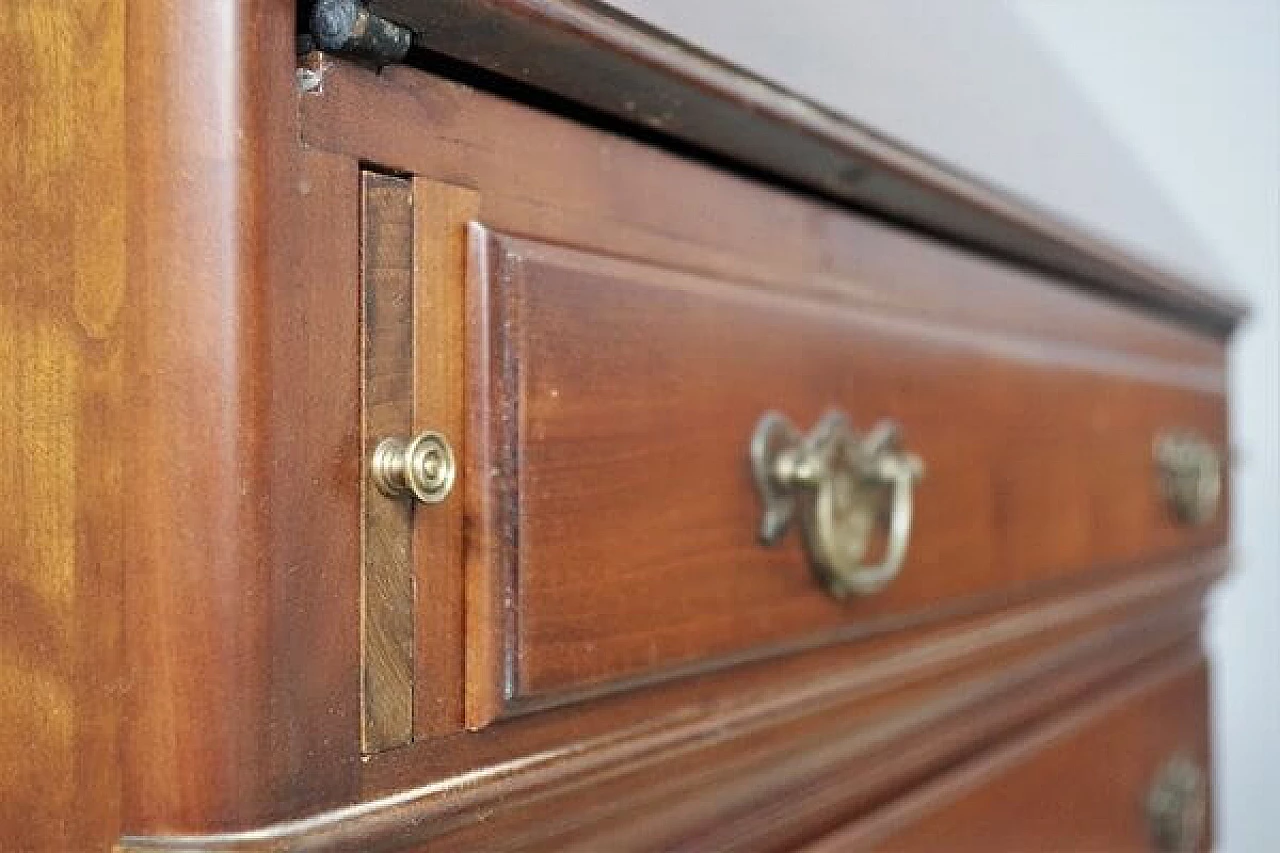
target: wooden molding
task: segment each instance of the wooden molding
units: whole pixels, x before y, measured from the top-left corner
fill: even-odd
[[[841,851],[882,849],[886,842],[893,846],[893,836],[971,794],[1005,774],[1044,756],[1047,750],[1071,748],[1071,737],[1144,696],[1150,702],[1186,699],[1183,695],[1161,695],[1163,691],[1187,681],[1197,688],[1203,702],[1207,663],[1201,649],[1189,648],[1150,668],[1129,681],[1049,721],[1036,726],[976,759],[962,764],[865,819],[840,829],[803,848],[804,853],[837,853]],[[1197,702],[1178,702],[1179,710],[1195,721]]]
[[[684,151],[793,185],[963,245],[1045,271],[1126,303],[1141,305],[1218,335],[1227,335],[1246,313],[1241,305],[1185,277],[1163,270],[1028,202],[996,190],[827,109],[593,0],[370,0],[371,11],[414,30],[415,51],[408,61],[482,85],[496,81],[514,82],[543,107],[570,106],[606,117],[613,128],[683,147]],[[438,56],[447,57],[454,64],[441,68]]]
[[[247,832],[185,837],[137,837],[124,839],[122,851],[333,851],[406,848],[430,838],[441,849],[465,849],[477,813],[489,829],[499,821],[524,843],[554,843],[561,833],[584,832],[607,846],[660,832],[674,842],[715,825],[736,831],[763,802],[788,810],[788,821],[768,821],[751,832],[798,831],[831,819],[834,812],[870,806],[879,792],[926,777],[938,766],[975,752],[1021,726],[1046,717],[1152,661],[1185,656],[1196,646],[1204,591],[1225,568],[1225,548],[1192,562],[1180,562],[1153,574],[976,621],[883,658],[878,665],[831,675],[802,690],[758,696],[733,707],[713,706],[679,720],[670,719],[437,781],[365,803]],[[609,786],[612,797],[568,807],[582,789]],[[644,815],[664,815],[662,826],[647,826]],[[564,816],[555,822],[538,818],[550,812]],[[815,786],[831,795],[810,799]],[[737,816],[733,822],[720,822],[728,809]],[[724,750],[734,761],[712,760]],[[683,803],[678,811],[657,804]]]

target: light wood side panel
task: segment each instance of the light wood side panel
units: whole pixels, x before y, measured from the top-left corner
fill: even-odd
[[[0,5],[0,120],[5,131],[0,156],[0,496],[0,799],[0,846],[9,851],[105,850],[119,831],[121,806],[120,702],[125,689],[121,610],[124,546],[119,525],[124,514],[122,463],[128,418],[123,405],[125,265],[124,3],[120,0],[69,0],[65,2],[8,2]]]
[[[785,684],[737,679],[733,701],[702,701],[680,713],[640,713],[624,729],[589,738],[578,721],[576,738],[540,747],[509,730],[499,748],[514,752],[511,760],[468,762],[475,770],[428,782],[422,779],[369,795],[371,802],[245,833],[127,839],[125,849],[173,851],[329,851],[398,850],[467,851],[496,848],[527,850],[781,850],[822,835],[983,750],[1143,672],[1184,668],[1199,656],[1193,639],[1202,615],[1200,600],[1207,574],[1194,584],[1170,577],[1155,586],[1148,577],[1117,589],[1070,597],[1056,615],[1043,605],[982,620],[959,631],[941,631],[923,645],[891,645],[842,667],[814,667]],[[489,730],[421,745],[430,763],[457,761],[460,750],[494,738]],[[396,750],[371,758],[370,765],[403,757],[412,750]]]

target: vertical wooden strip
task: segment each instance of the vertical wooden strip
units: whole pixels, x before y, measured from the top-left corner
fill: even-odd
[[[517,509],[515,441],[518,421],[515,367],[510,342],[514,309],[509,288],[494,287],[495,276],[503,275],[501,251],[490,232],[477,223],[468,228],[466,307],[466,364],[468,388],[467,443],[463,472],[467,479],[464,488],[467,538],[465,557],[466,647],[465,724],[468,729],[480,729],[494,721],[503,712],[512,689],[512,644],[517,592],[512,583],[517,546],[515,520]]]
[[[308,244],[296,262],[296,281],[276,291],[271,321],[274,356],[269,366],[274,405],[280,413],[271,437],[271,565],[281,567],[275,582],[272,696],[276,719],[289,721],[275,727],[272,753],[273,799],[285,814],[303,814],[347,804],[356,798],[360,765],[360,543],[361,419],[360,398],[361,346],[359,286],[361,169],[357,160],[312,149],[301,153],[294,214]]]
[[[416,178],[414,211],[416,248],[414,406],[415,430],[434,429],[449,437],[460,459],[464,451],[463,397],[464,393],[463,349],[466,224],[476,217],[478,198],[474,191]],[[465,471],[449,499],[438,505],[419,509],[413,544],[418,588],[416,733],[419,737],[457,731],[463,727],[463,499]]]
[[[408,437],[413,429],[414,350],[413,188],[410,180],[365,171],[362,178],[363,250],[362,262],[363,396],[362,459],[367,463],[379,441],[389,437]],[[384,497],[365,476],[362,488],[363,518],[362,543],[362,749],[369,754],[409,743],[413,735],[414,641],[414,582],[412,558],[413,507],[409,500]]]
[[[157,0],[128,0],[126,11],[127,260],[126,343],[127,418],[124,490],[126,695],[122,751],[125,835],[224,831],[258,825],[281,815],[271,749],[282,726],[295,725],[273,700],[273,641],[286,624],[275,580],[288,567],[273,565],[271,516],[277,500],[270,471],[274,432],[297,428],[274,399],[270,362],[281,355],[270,335],[279,291],[294,283],[302,244],[294,212],[298,135],[294,61],[296,3],[291,0],[188,0],[176,15],[171,4]]]

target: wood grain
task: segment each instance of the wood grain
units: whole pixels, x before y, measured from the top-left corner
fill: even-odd
[[[129,419],[123,402],[126,281],[125,228],[125,4],[116,0],[75,0],[64,3],[15,2],[0,6],[0,115],[6,139],[0,150],[0,466],[0,646],[0,838],[5,850],[50,851],[105,849],[119,832],[121,817],[120,699],[126,687],[121,603],[125,576],[123,465]]]
[[[1202,305],[1177,321],[1089,296],[1049,276],[853,215],[847,209],[404,68],[375,71],[327,58],[319,89],[297,91],[294,1],[184,2],[11,2],[0,13],[0,113],[12,130],[1,160],[0,273],[1,416],[0,490],[11,506],[0,526],[0,838],[22,850],[167,849],[435,849],[779,846],[827,834],[1072,706],[1195,653],[1205,591],[1226,567],[1221,524],[1193,535],[1164,527],[1147,500],[1146,433],[1172,415],[1220,438],[1227,307]],[[717,501],[746,410],[778,398],[802,421],[836,398],[860,420],[882,410],[908,420],[908,438],[944,462],[922,530],[953,530],[956,540],[922,538],[920,558],[939,568],[864,611],[833,609],[810,584],[792,547],[759,573],[796,594],[744,610],[734,561],[756,549],[683,539],[750,494]],[[390,397],[413,410],[409,428],[453,431],[465,465],[457,501],[412,517],[410,622],[412,744],[361,754],[361,169],[395,177],[415,198],[397,268],[411,277],[410,343],[390,347],[409,367]],[[1004,450],[1022,463],[985,491],[946,487],[968,449],[989,464],[979,421],[1007,427]],[[609,594],[603,577],[584,584],[582,543],[613,544],[643,559]],[[666,532],[729,585],[656,583],[674,564],[654,530]],[[525,713],[472,732],[464,726],[510,710],[503,671],[513,639],[532,652],[516,669]],[[496,558],[531,559],[521,593],[526,620],[495,594]],[[466,251],[470,222],[483,222],[513,252]],[[713,500],[647,490],[681,477],[694,478]],[[973,508],[993,527],[947,528],[951,504]],[[515,355],[512,372],[485,371],[494,353]],[[754,392],[741,376],[753,363],[762,381]],[[488,323],[509,307],[520,325]],[[615,312],[642,293],[627,324]],[[727,340],[742,360],[716,361]],[[926,409],[946,400],[955,422]],[[730,417],[708,415],[718,393]]]
[[[860,676],[852,669],[835,682],[819,680],[795,693],[758,693],[755,703],[706,706],[700,715],[649,722],[620,736],[584,741],[550,754],[538,754],[303,821],[268,827],[252,834],[183,838],[126,839],[127,850],[338,850],[389,849],[475,850],[495,847],[525,850],[784,849],[849,821],[904,789],[1095,692],[1197,654],[1190,640],[1201,617],[1196,596],[1179,595],[1148,601],[1139,614],[1122,607],[1099,621],[1087,619],[1065,634],[1032,630],[1000,651],[971,649],[935,670],[920,669],[914,655],[883,657],[886,666]],[[954,652],[966,644],[958,635]]]
[[[363,384],[365,461],[383,438],[434,430],[450,438],[460,453],[464,445],[463,292],[466,225],[474,215],[476,194],[460,187],[364,172],[363,218],[365,374]],[[365,515],[363,569],[364,752],[371,753],[408,744],[414,737],[457,731],[462,727],[463,653],[457,639],[463,633],[463,476],[455,486],[455,497],[436,506],[416,506],[407,500],[388,500],[364,480]]]
[[[414,432],[415,347],[414,194],[411,180],[367,171],[362,174],[362,294],[363,364],[362,377],[363,445],[362,460],[371,460],[376,446],[386,438],[408,439]],[[363,507],[361,621],[362,751],[377,752],[411,742],[414,730],[415,602],[413,531],[414,505],[408,498],[390,498],[380,493],[367,476],[361,478]]]
[[[468,719],[474,724],[514,710],[529,711],[473,732],[440,731],[405,748],[374,755],[363,766],[363,796],[374,804],[324,824],[273,828],[299,846],[431,843],[432,849],[623,844],[663,837],[673,846],[740,837],[767,848],[825,833],[1002,738],[983,721],[1026,719],[1028,704],[969,706],[915,764],[828,764],[816,752],[813,777],[775,772],[795,743],[780,733],[777,753],[752,765],[747,757],[755,734],[679,762],[689,731],[721,739],[726,720],[777,704],[813,710],[865,675],[858,696],[879,684],[905,714],[921,711],[924,695],[967,667],[942,646],[995,673],[1030,648],[1005,644],[1010,632],[1057,652],[1088,629],[1063,613],[1158,581],[1184,592],[1095,617],[1120,632],[1098,641],[1099,659],[1113,661],[1153,638],[1155,608],[1181,611],[1180,644],[1193,634],[1201,594],[1223,566],[1222,527],[1190,534],[1167,526],[1151,493],[1148,436],[1159,415],[1186,415],[1212,432],[1223,422],[1225,349],[1214,337],[1068,289],[1049,276],[968,252],[644,145],[405,68],[371,71],[325,57],[322,88],[301,99],[305,143],[432,184],[469,187],[472,218],[520,250],[507,260],[478,241],[469,259],[465,338],[472,361],[466,377],[464,467]],[[529,628],[504,601],[493,569],[525,547],[516,507],[530,495],[515,475],[532,460],[510,449],[554,446],[564,464],[540,468],[564,487],[542,492],[559,521],[544,528],[552,548],[570,548],[581,531],[610,527],[595,505],[624,454],[607,448],[657,448],[634,456],[635,482],[657,482],[640,469],[671,450],[648,419],[672,412],[656,390],[664,377],[674,402],[715,383],[692,381],[678,356],[715,350],[733,331],[725,317],[764,304],[858,332],[859,339],[911,341],[912,358],[866,358],[898,380],[862,378],[847,404],[861,420],[865,384],[889,411],[939,393],[953,407],[958,431],[978,435],[985,411],[961,399],[972,386],[997,423],[1024,421],[1026,430],[1007,434],[1010,454],[1026,463],[989,483],[991,535],[978,532],[956,547],[988,558],[987,570],[937,572],[878,618],[840,611],[821,616],[847,644],[774,643],[769,658],[709,670],[703,645],[670,646],[692,663],[594,682],[522,704],[506,701],[513,639]],[[518,379],[556,363],[569,388],[593,391],[556,410],[537,382],[522,388]],[[947,420],[932,412],[918,429],[950,459],[998,438],[950,441]],[[1077,660],[1060,670],[1061,691],[1039,687],[1046,717],[1060,710],[1088,666]],[[618,535],[631,551],[656,553],[652,528],[685,520],[649,509],[642,534]],[[700,319],[644,300],[666,289],[711,306]],[[786,628],[772,611],[735,629],[812,637],[803,619]],[[813,414],[829,401],[817,376],[840,371],[796,371]],[[620,658],[565,655],[548,653],[547,666],[618,665]],[[653,598],[627,588],[613,602],[625,613]],[[710,429],[705,444],[713,455],[741,446]],[[944,521],[964,496],[942,494],[931,511]],[[809,583],[799,554],[778,555],[799,582]],[[617,620],[601,610],[585,631],[613,633]],[[579,598],[547,585],[547,596],[582,614]],[[852,717],[835,717],[828,739],[851,736]],[[491,370],[485,354],[503,351],[516,371]],[[630,293],[638,306],[627,323],[611,313]],[[908,601],[934,584],[938,597],[914,610]],[[988,378],[970,378],[970,365],[1004,365]],[[696,453],[687,475],[704,482],[730,482],[698,473]],[[636,643],[670,640],[641,626]],[[878,680],[899,663],[917,675]],[[662,337],[669,321],[699,330]],[[903,750],[903,741],[889,738],[880,759]],[[989,583],[989,593],[961,596],[970,583]],[[687,426],[699,413],[680,410],[672,421]],[[531,410],[511,388],[540,400]],[[922,379],[933,356],[937,378]],[[1082,465],[1051,463],[1063,454]]]
[[[475,418],[488,426],[476,466],[489,471],[496,517],[483,529],[499,550],[479,576],[492,602],[468,621],[476,672],[494,671],[489,711],[500,716],[565,701],[578,691],[702,664],[715,665],[875,632],[877,620],[1224,541],[1225,513],[1203,529],[1177,526],[1163,503],[1150,453],[1156,435],[1177,425],[1194,429],[1227,446],[1221,372],[1112,351],[975,335],[953,326],[898,322],[867,311],[858,312],[476,229],[476,305],[488,329],[475,368],[493,387]],[[911,555],[901,577],[875,597],[835,603],[814,583],[796,535],[774,550],[755,542],[760,507],[747,471],[747,444],[757,418],[774,408],[808,428],[829,408],[844,409],[862,430],[885,417],[903,424],[906,446],[921,454],[931,471],[918,491]],[[471,725],[486,723],[481,701]]]
[[[797,194],[712,169],[659,148],[588,127],[407,68],[390,67],[379,74],[337,59],[325,58],[323,90],[302,99],[303,133],[307,144],[400,171],[479,190],[479,220],[494,229],[680,269],[915,316],[941,317],[969,328],[1028,336],[1046,341],[1101,346],[1200,364],[1224,364],[1222,344],[1210,337],[1080,294],[1053,278],[956,248]],[[1057,318],[1068,318],[1067,334]]]
[[[339,740],[317,751],[343,698],[310,704],[305,687],[340,684],[359,638],[345,635],[342,621],[321,628],[315,610],[326,608],[324,578],[359,568],[346,560],[358,533],[353,471],[357,442],[330,445],[332,422],[313,437],[304,425],[324,407],[354,414],[355,376],[343,400],[326,399],[322,390],[338,382],[298,372],[316,346],[299,332],[299,320],[320,321],[300,311],[307,244],[297,212],[302,193],[294,66],[296,4],[290,0],[206,0],[184,3],[180,13],[156,0],[126,3],[128,324],[128,443],[124,484],[127,511],[121,523],[129,550],[125,588],[126,658],[130,684],[122,723],[125,833],[220,831],[262,824],[288,813],[325,807],[349,796],[354,743]],[[299,381],[314,398],[306,408],[278,389]],[[358,308],[354,281],[347,281],[345,303]],[[324,497],[316,503],[302,498],[309,489]]]
[[[929,853],[943,849],[957,853],[997,850],[1104,850],[1119,853],[1144,853],[1153,849],[1144,811],[1147,794],[1161,765],[1175,755],[1187,756],[1207,772],[1211,763],[1208,738],[1208,676],[1204,657],[1196,656],[1151,673],[1031,731],[970,764],[963,765],[867,820],[836,832],[805,849],[809,853],[880,850],[898,853]],[[1213,850],[1212,833],[1207,833],[1196,851]]]
[[[415,29],[415,44],[430,51],[410,58],[438,68],[431,55],[443,55],[613,119],[611,126],[652,140],[684,143],[695,156],[715,155],[717,165],[742,168],[797,184],[861,210],[870,210],[997,256],[1011,257],[1113,298],[1142,305],[1224,334],[1242,317],[1242,308],[1215,290],[1153,265],[1032,205],[942,165],[864,126],[594,0],[371,0],[372,10]],[[539,102],[554,109],[558,102],[540,96]]]
[[[465,418],[467,406],[464,367],[465,314],[464,295],[467,224],[475,218],[479,198],[473,190],[416,178],[413,183],[414,202],[415,325],[413,406],[415,430],[436,430],[450,438],[457,454],[464,454],[467,440]],[[415,736],[424,737],[459,731],[463,726],[464,653],[459,638],[464,635],[464,498],[468,474],[461,471],[449,500],[419,512],[415,520],[414,539],[417,630],[415,712]]]

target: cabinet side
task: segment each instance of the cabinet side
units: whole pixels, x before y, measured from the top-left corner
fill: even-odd
[[[121,806],[120,698],[125,687],[122,666],[122,491],[125,268],[124,0],[71,0],[59,3],[18,2],[0,5],[0,119],[5,131],[0,150],[0,501],[0,815],[0,833],[5,849],[43,851],[106,849],[118,832]]]

